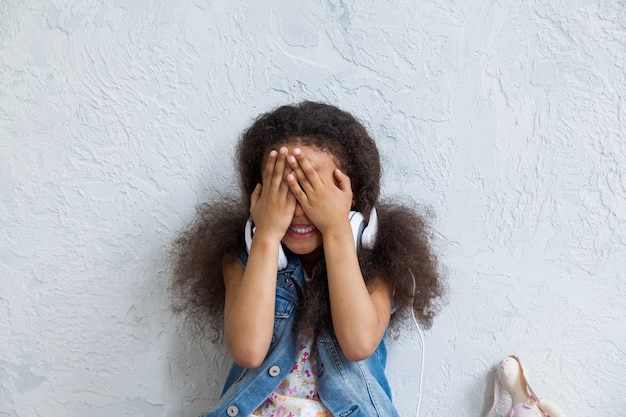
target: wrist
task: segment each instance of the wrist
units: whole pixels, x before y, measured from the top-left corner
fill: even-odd
[[[284,232],[280,232],[272,229],[273,228],[265,228],[257,226],[253,236],[253,242],[258,242],[259,245],[268,245],[272,247],[276,247],[281,241],[284,236]]]
[[[347,215],[345,221],[342,221],[334,225],[329,227],[324,230],[320,230],[325,246],[330,243],[348,241],[353,242],[352,229]]]

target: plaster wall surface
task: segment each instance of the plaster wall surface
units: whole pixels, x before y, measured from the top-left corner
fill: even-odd
[[[186,323],[169,310],[167,250],[178,232],[189,222],[198,204],[231,190],[237,183],[231,160],[235,138],[259,114],[281,104],[309,99],[333,103],[360,117],[378,143],[384,166],[383,195],[389,198],[410,198],[437,214],[433,224],[439,256],[448,273],[449,302],[425,336],[425,363],[421,384],[422,343],[410,323],[400,339],[390,344],[389,377],[401,415],[414,415],[421,394],[420,416],[480,416],[491,406],[495,365],[509,353],[518,353],[526,363],[535,389],[573,416],[626,415],[626,274],[626,3],[622,1],[455,1],[219,1],[187,0],[121,1],[7,0],[0,8],[0,416],[197,416],[217,400],[230,358],[220,345],[193,338]]]

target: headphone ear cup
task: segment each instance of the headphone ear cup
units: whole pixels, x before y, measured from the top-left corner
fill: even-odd
[[[287,267],[288,263],[288,260],[281,243],[279,243],[278,254],[278,269],[279,271]]]
[[[251,218],[248,218],[244,230],[244,238],[245,240],[247,253],[249,254],[251,246],[252,239],[252,235],[253,231]]]
[[[361,243],[365,248],[372,249],[374,245],[376,239],[378,227],[378,219],[376,209],[372,208],[367,226],[363,230],[360,239]]]
[[[349,218],[352,231],[355,248],[359,248],[361,241],[361,236],[363,232],[365,224],[364,223],[364,219],[363,215],[359,212],[355,211],[349,211]]]
[[[355,246],[357,249],[362,246],[368,249],[372,249],[377,235],[378,223],[377,214],[375,208],[371,209],[369,222],[366,227],[362,213],[355,211],[350,211],[349,216],[352,229]]]

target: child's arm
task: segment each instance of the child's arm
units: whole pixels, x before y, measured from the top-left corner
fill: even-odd
[[[251,197],[251,206],[250,210],[256,229],[245,269],[240,265],[235,256],[229,255],[224,258],[223,269],[225,287],[224,332],[226,344],[235,362],[243,367],[250,368],[258,367],[265,358],[271,342],[274,320],[274,309],[276,289],[276,276],[279,244],[291,221],[295,207],[295,199],[284,179],[289,169],[286,165],[287,148],[281,148],[279,152],[271,151],[263,175],[263,186],[257,185]]]
[[[350,227],[348,223],[347,230],[344,226],[323,234],[324,247],[328,276],[332,320],[335,333],[343,352],[347,359],[354,361],[365,359],[371,355],[378,346],[384,334],[390,319],[392,304],[392,291],[388,285],[381,280],[372,282],[369,289],[365,284],[358,261]]]
[[[294,173],[287,177],[291,189],[307,216],[322,233],[325,259],[327,267],[332,320],[334,330],[343,353],[349,360],[356,361],[367,358],[375,351],[383,337],[390,319],[392,303],[392,289],[381,280],[372,284],[369,289],[365,284],[359,265],[348,216],[352,201],[352,193],[350,179],[336,168],[332,173],[318,173],[307,158],[299,150],[294,150],[294,157],[287,158]]]

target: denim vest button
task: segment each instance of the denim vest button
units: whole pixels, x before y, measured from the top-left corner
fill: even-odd
[[[276,365],[269,367],[269,371],[268,371],[270,376],[275,377],[279,375],[280,373],[280,367]]]
[[[237,406],[232,405],[228,407],[226,411],[228,415],[228,416],[233,417],[238,415],[239,414],[239,410]]]

